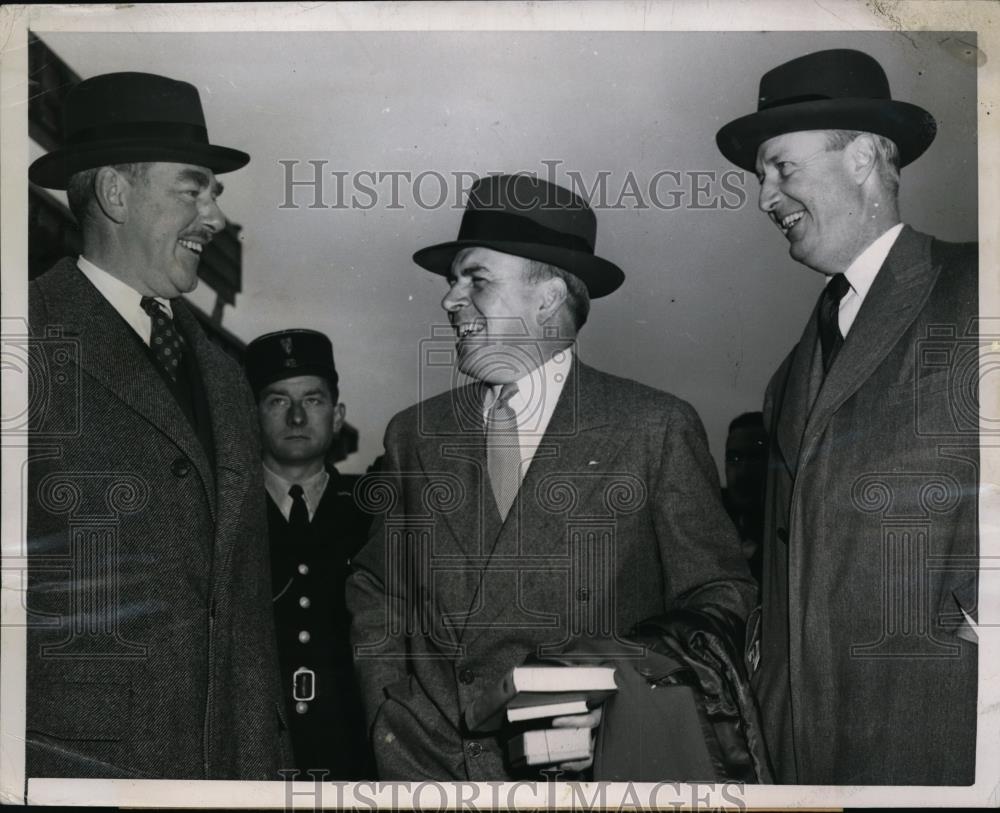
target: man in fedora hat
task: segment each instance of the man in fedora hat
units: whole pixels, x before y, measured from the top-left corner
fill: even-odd
[[[794,259],[828,278],[801,339],[769,382],[764,413],[771,439],[760,636],[750,649],[760,660],[752,679],[760,701],[770,752],[780,782],[816,784],[968,784],[974,782],[977,696],[976,598],[978,433],[977,428],[977,245],[945,244],[902,224],[898,204],[899,169],[918,159],[935,138],[935,119],[920,107],[892,99],[885,73],[873,58],[856,50],[829,50],[803,56],[772,69],[761,79],[758,111],[723,126],[716,138],[723,155],[760,179],[759,205],[781,232]]]
[[[455,366],[473,381],[397,414],[386,430],[384,471],[359,485],[359,496],[379,513],[367,546],[355,557],[347,591],[355,652],[380,778],[497,780],[518,776],[504,747],[513,730],[477,730],[465,715],[473,702],[528,657],[561,654],[571,660],[597,638],[621,654],[636,654],[623,637],[637,621],[682,606],[740,628],[755,591],[719,496],[718,478],[699,418],[688,404],[666,393],[595,370],[579,360],[575,339],[588,317],[591,299],[611,294],[625,279],[617,265],[595,255],[596,217],[588,205],[571,191],[526,175],[486,177],[473,184],[457,240],[417,251],[414,262],[449,281],[442,304],[453,330]],[[601,712],[535,722],[535,726],[595,727]],[[561,764],[563,770],[583,770],[589,759]]]
[[[353,668],[344,590],[350,559],[365,542],[371,519],[356,508],[350,488],[327,458],[345,420],[332,344],[327,336],[315,330],[289,329],[262,335],[248,344],[245,360],[248,378],[256,399],[261,434],[271,559],[273,600],[284,695],[289,716],[296,767],[301,771],[322,770],[328,780],[370,779],[374,777],[361,702]]]
[[[29,285],[29,316],[32,335],[31,422],[28,507],[27,776],[40,777],[267,779],[286,763],[287,742],[278,684],[258,432],[251,393],[239,366],[209,341],[180,295],[195,289],[200,253],[225,224],[216,176],[247,164],[246,153],[209,143],[198,91],[190,84],[145,73],[113,73],[85,79],[68,94],[64,111],[65,146],[33,162],[28,177],[39,185],[65,190],[82,233],[82,256],[64,259]]]

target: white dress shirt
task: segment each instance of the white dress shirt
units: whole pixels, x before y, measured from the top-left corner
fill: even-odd
[[[542,366],[534,369],[517,381],[518,392],[509,399],[508,403],[514,411],[516,416],[521,459],[521,474],[522,482],[548,426],[572,366],[573,350],[568,347],[557,353]],[[501,392],[503,384],[491,385],[491,395],[485,399],[483,415],[485,424],[487,415]]]
[[[140,306],[142,295],[133,288],[91,262],[81,255],[77,263],[79,269],[109,303],[132,328],[148,347],[151,341],[151,318]],[[162,305],[172,319],[172,309],[169,300],[156,297],[156,301]]]
[[[869,245],[850,265],[844,273],[850,288],[840,301],[838,321],[842,336],[846,338],[855,320],[865,298],[887,256],[903,228],[903,224],[899,223],[889,229]]]
[[[263,465],[265,488],[281,512],[286,521],[288,522],[294,499],[288,493],[293,483],[287,480]],[[324,469],[298,484],[303,488],[303,496],[307,509],[310,523],[321,500],[330,479],[329,472]]]

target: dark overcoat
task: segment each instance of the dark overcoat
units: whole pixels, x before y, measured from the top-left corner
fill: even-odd
[[[461,720],[465,709],[479,694],[528,657],[569,649],[585,638],[621,639],[636,622],[676,607],[722,607],[744,618],[756,594],[733,528],[721,506],[717,474],[699,417],[689,405],[669,394],[575,363],[506,521],[501,524],[487,476],[481,386],[460,387],[396,415],[386,431],[384,472],[361,482],[356,493],[366,510],[378,514],[368,544],[355,558],[347,596],[353,617],[352,638],[380,779],[501,780],[515,775],[505,760],[505,737],[466,731]],[[622,654],[636,653],[622,641]]]
[[[210,342],[183,301],[173,301],[175,320],[195,361],[210,415],[213,462],[135,333],[68,258],[30,284],[29,318],[32,337],[28,501],[27,776],[268,779],[290,760],[279,691],[259,442],[252,396],[238,365]]]
[[[977,245],[945,244],[905,227],[883,264],[826,379],[822,382],[816,312],[768,387],[764,414],[772,435],[765,537],[760,665],[752,680],[760,700],[772,762],[781,782],[811,784],[966,784],[974,781],[977,684],[977,646],[960,636],[965,612],[976,617],[978,430]]]

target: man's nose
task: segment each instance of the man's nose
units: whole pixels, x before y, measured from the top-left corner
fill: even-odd
[[[465,289],[461,282],[455,282],[449,289],[443,298],[441,304],[444,310],[449,313],[454,313],[466,305],[468,301]]]
[[[214,197],[209,197],[201,204],[200,211],[200,218],[202,223],[214,233],[219,233],[225,228],[227,220],[218,203]]]
[[[306,419],[306,414],[302,404],[300,402],[292,401],[289,407],[286,418],[290,425],[298,425],[304,423]]]
[[[779,196],[776,182],[766,176],[761,182],[758,203],[759,207],[763,212],[768,213],[772,212],[778,204]]]

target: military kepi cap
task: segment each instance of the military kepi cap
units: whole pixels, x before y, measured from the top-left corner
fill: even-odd
[[[335,366],[332,343],[326,335],[318,331],[306,329],[289,329],[263,335],[253,340],[246,349],[245,364],[249,381],[256,397],[268,385],[277,381],[298,376],[315,375],[325,378],[333,389],[337,387],[339,379]]]

